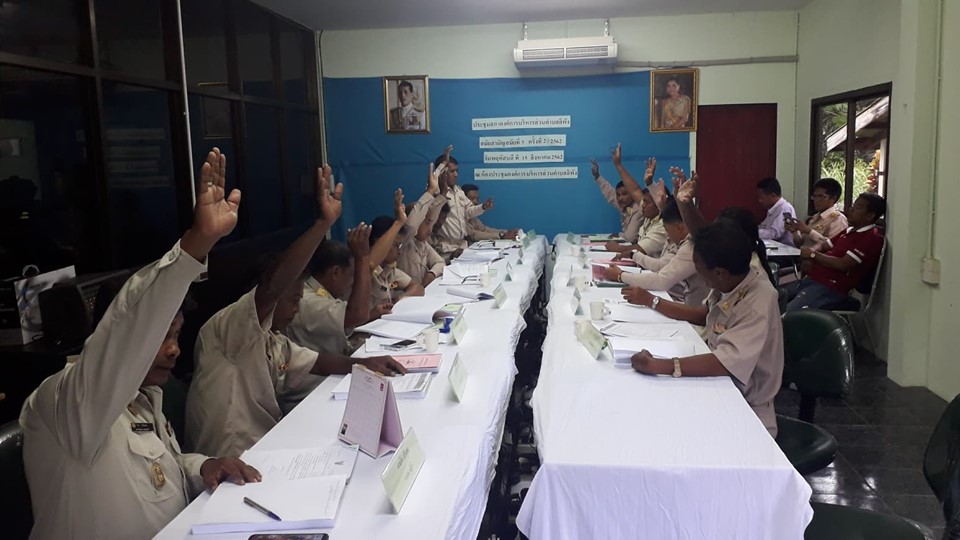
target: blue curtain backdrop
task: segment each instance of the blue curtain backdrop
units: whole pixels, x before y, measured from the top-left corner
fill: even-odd
[[[589,158],[600,161],[602,175],[615,184],[619,180],[609,155],[618,142],[623,143],[624,163],[638,180],[643,176],[643,162],[649,155],[658,157],[658,176],[668,177],[668,167],[675,165],[689,169],[689,134],[649,132],[649,72],[579,77],[517,79],[429,79],[431,133],[425,135],[384,133],[383,84],[380,78],[324,78],[324,101],[329,158],[337,180],[345,183],[344,212],[335,236],[342,238],[345,230],[362,220],[368,223],[379,214],[390,214],[393,189],[401,187],[410,203],[424,192],[428,164],[451,143],[460,165],[459,184],[476,183],[483,198],[493,197],[497,206],[482,217],[484,223],[498,228],[519,227],[551,236],[569,231],[592,232],[618,231],[620,215],[604,201],[591,176]],[[484,165],[478,137],[566,133],[565,163]],[[473,169],[480,167],[551,167],[556,166],[579,166],[579,179],[473,181]],[[472,131],[472,118],[571,115],[571,128]],[[547,150],[553,148],[531,148],[527,150]]]

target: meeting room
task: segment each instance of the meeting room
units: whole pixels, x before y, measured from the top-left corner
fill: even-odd
[[[960,538],[960,363],[960,335],[949,321],[960,300],[960,245],[946,229],[960,188],[946,169],[960,132],[960,9],[958,0],[542,0],[538,2],[414,0],[2,0],[0,4],[0,496],[0,538],[20,539],[301,540],[935,540]]]

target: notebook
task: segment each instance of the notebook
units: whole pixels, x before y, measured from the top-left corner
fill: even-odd
[[[608,342],[614,355],[615,364],[619,367],[631,367],[631,357],[642,350],[648,350],[655,358],[667,359],[678,357],[685,357],[694,355],[694,345],[688,342],[626,338],[615,336],[608,336]]]
[[[397,399],[421,399],[425,398],[429,389],[432,378],[431,372],[422,372],[420,373],[409,373],[405,375],[391,377],[387,378],[393,387],[393,391]],[[349,394],[352,374],[347,374],[337,385],[331,392],[333,399],[338,400],[346,400]]]

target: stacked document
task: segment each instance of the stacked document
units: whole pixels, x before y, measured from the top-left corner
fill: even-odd
[[[408,355],[395,357],[395,360],[404,366],[408,373],[438,373],[442,362],[442,354],[438,353],[430,354]]]
[[[205,534],[312,529],[334,527],[347,480],[342,476],[322,476],[288,481],[267,481],[238,485],[230,483],[221,484],[206,503],[197,522],[192,528],[192,534]],[[277,515],[281,520],[275,520],[244,501],[246,498]]]
[[[402,340],[405,339],[413,339],[417,336],[425,329],[431,326],[433,323],[423,323],[387,320],[382,318],[370,322],[359,327],[355,328],[355,332],[362,332],[377,336]]]
[[[441,279],[441,285],[460,285],[470,283],[479,284],[481,274],[489,271],[489,262],[467,262],[457,259],[444,269]]]
[[[473,300],[484,300],[493,299],[494,297],[491,291],[477,288],[457,287],[449,287],[446,292],[451,295],[465,298]]]
[[[671,323],[675,321],[656,311],[644,306],[621,303],[609,306],[610,312],[609,318],[614,321],[632,323]]]
[[[668,359],[676,357],[685,357],[694,355],[694,347],[692,343],[681,341],[665,341],[629,338],[610,336],[608,341],[614,356],[615,364],[619,367],[631,367],[631,357],[636,353],[647,349],[655,358]]]
[[[397,399],[420,399],[425,398],[431,382],[432,378],[430,371],[420,373],[409,373],[405,375],[387,378],[393,387],[393,391]],[[347,374],[337,385],[331,392],[333,399],[338,400],[346,400],[348,396],[350,387],[351,374]]]
[[[603,323],[595,321],[594,326],[604,335],[632,338],[661,340],[680,339],[680,323],[648,324],[641,325],[618,322]]]
[[[336,442],[326,447],[299,449],[267,450],[248,450],[242,454],[240,459],[259,470],[265,481],[286,480],[295,480],[327,476],[341,476],[349,480],[352,475],[359,451],[359,446]]]
[[[466,249],[451,265],[451,266],[455,263],[477,264],[484,263],[490,263],[503,258],[503,252],[499,248],[494,250],[484,249],[479,250],[475,249]],[[448,266],[444,271],[445,274],[449,268]]]
[[[417,297],[404,297],[393,306],[391,313],[383,315],[381,319],[389,321],[396,321],[412,323],[429,324],[436,319],[455,316],[453,312],[446,310],[447,299],[442,296],[421,296]]]

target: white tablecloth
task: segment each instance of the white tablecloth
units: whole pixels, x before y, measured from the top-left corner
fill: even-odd
[[[716,539],[799,540],[813,513],[808,501],[812,490],[791,465],[729,378],[691,378],[651,377],[613,366],[608,350],[602,351],[600,360],[593,360],[574,337],[573,320],[570,305],[572,288],[565,285],[570,266],[578,264],[564,238],[557,237],[558,255],[552,274],[548,335],[544,345],[543,365],[532,403],[541,464],[518,516],[518,528],[532,539]],[[589,315],[589,301],[620,297],[620,290],[591,287],[583,293],[582,310]],[[709,351],[692,327],[683,323],[680,336],[694,344],[698,354]]]
[[[427,398],[422,400],[397,400],[403,430],[414,427],[427,459],[399,515],[392,511],[379,478],[391,456],[375,460],[361,453],[351,480],[346,489],[335,528],[329,530],[335,540],[358,539],[475,539],[479,530],[495,468],[504,426],[506,409],[516,371],[513,358],[519,336],[524,327],[522,314],[529,306],[543,270],[547,245],[545,239],[538,237],[525,252],[523,265],[517,266],[517,250],[511,250],[508,258],[491,265],[498,270],[490,285],[495,286],[504,278],[507,259],[514,265],[513,281],[503,283],[509,298],[501,310],[493,310],[492,301],[469,304],[464,308],[469,330],[462,344],[440,346],[445,358],[440,373],[434,377]],[[329,444],[335,440],[346,402],[330,400],[330,391],[343,376],[331,376],[253,447],[259,450],[314,447]],[[198,519],[209,496],[205,492],[156,536],[163,539],[200,538],[212,540],[249,538],[249,534],[190,536],[190,528]],[[458,352],[469,374],[463,402],[454,401],[447,375],[454,356]],[[444,295],[443,286],[436,283],[427,288],[427,295]]]
[[[800,249],[791,245],[787,245],[777,241],[771,240],[764,240],[768,257],[798,257],[800,254]]]

